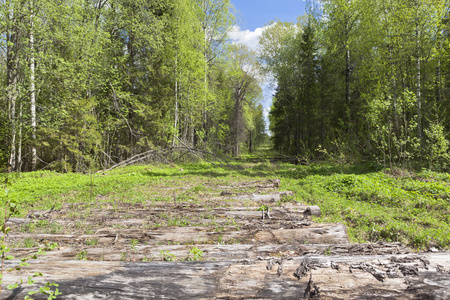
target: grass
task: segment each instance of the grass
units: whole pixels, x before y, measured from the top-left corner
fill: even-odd
[[[302,166],[300,171],[281,182],[284,189],[294,190],[296,199],[305,203],[320,205],[323,216],[315,220],[319,222],[341,222],[347,226],[352,242],[374,242],[378,241],[401,242],[414,248],[422,250],[429,247],[450,248],[450,201],[450,178],[448,174],[426,171],[397,175],[389,170],[355,172],[355,169],[347,169],[347,173],[328,172],[325,164],[322,171],[318,172],[317,166]]]
[[[213,166],[207,163],[186,163],[175,165],[144,165],[121,168],[105,173],[101,172],[88,175],[71,173],[63,174],[45,171],[17,174],[0,174],[0,182],[4,182],[7,175],[10,183],[8,198],[17,200],[21,203],[23,216],[30,210],[58,209],[65,203],[81,203],[90,204],[127,202],[132,203],[173,202],[175,193],[177,202],[188,201],[199,204],[210,195],[218,196],[212,187],[251,181],[279,178],[281,182],[281,189],[294,191],[293,200],[306,204],[319,205],[323,214],[315,222],[340,222],[346,225],[352,242],[398,241],[417,249],[426,249],[433,246],[442,249],[450,249],[450,174],[424,170],[415,172],[400,170],[381,169],[373,165],[345,166],[329,163],[312,164],[305,166],[296,166],[289,164],[273,164],[268,161],[245,158],[238,162],[234,162],[232,168]],[[52,232],[61,232],[62,228],[56,224],[35,223],[31,225],[30,231],[45,227]],[[165,224],[173,226],[189,226],[189,221],[167,216]],[[81,224],[83,216],[79,216]]]

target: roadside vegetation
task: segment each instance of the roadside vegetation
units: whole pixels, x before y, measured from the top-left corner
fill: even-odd
[[[256,157],[248,156],[227,166],[214,166],[208,163],[190,163],[131,166],[110,171],[87,174],[73,173],[60,174],[52,171],[0,174],[2,183],[8,178],[9,186],[8,200],[19,202],[22,218],[33,210],[44,210],[57,209],[66,203],[125,203],[171,202],[175,201],[201,203],[211,196],[217,196],[209,190],[208,186],[278,178],[281,182],[280,189],[294,191],[293,200],[306,204],[320,206],[323,215],[316,222],[340,222],[346,225],[352,242],[401,242],[417,250],[424,250],[434,247],[440,249],[450,249],[450,174],[424,170],[415,172],[381,167],[377,165],[361,165],[357,166],[332,163],[312,163],[308,165],[294,165],[287,163],[273,163],[268,160],[256,161]]]

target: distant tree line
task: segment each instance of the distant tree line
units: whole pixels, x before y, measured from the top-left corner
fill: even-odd
[[[242,45],[231,44],[227,35],[235,23],[233,7],[228,0],[77,0],[70,1],[49,0],[1,0],[0,5],[0,31],[2,36],[0,51],[0,166],[10,165],[11,169],[25,171],[45,168],[61,171],[83,171],[90,167],[105,168],[151,148],[176,146],[181,143],[225,154],[238,155],[243,147],[260,142],[264,137],[265,126],[261,106],[257,104],[261,96],[256,69],[246,67],[255,60],[255,53]]]
[[[392,166],[404,166],[418,162],[433,167],[444,167],[448,160],[450,121],[450,4],[444,0],[420,0],[416,1],[394,0],[354,0],[326,0],[318,2],[310,2],[307,14],[299,19],[297,24],[275,22],[264,32],[260,42],[260,61],[265,71],[273,75],[277,83],[273,106],[270,113],[270,126],[275,149],[282,152],[305,157],[341,156],[354,160],[374,160]]]

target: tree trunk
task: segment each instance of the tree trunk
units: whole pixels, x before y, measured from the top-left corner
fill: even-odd
[[[392,114],[394,123],[394,131],[397,136],[398,136],[399,131],[399,127],[397,109],[397,93],[396,88],[397,90],[396,84],[395,73],[393,61],[393,47],[391,44],[389,50],[390,54],[391,66],[392,89],[393,101],[393,110]]]
[[[31,117],[32,143],[32,147],[31,151],[32,157],[31,165],[32,171],[36,171],[37,160],[36,145],[36,102],[35,79],[35,55],[34,32],[34,16],[32,12],[31,16],[30,27],[30,48],[31,52],[30,63],[30,95]],[[33,7],[33,2],[31,3],[32,7]]]
[[[347,117],[348,127],[347,125],[348,134],[350,134],[351,122],[351,116],[350,95],[350,52],[348,42],[348,40],[346,40],[346,45],[345,43],[346,51],[345,55],[346,67],[345,73],[346,91],[346,104],[347,110],[346,115],[347,113]],[[345,34],[348,35],[348,33]]]
[[[417,59],[416,64],[417,70],[416,79],[417,89],[416,93],[417,107],[417,119],[418,117],[417,124],[418,122],[417,130],[417,134],[421,144],[422,144],[422,112],[421,91],[421,70],[420,51],[419,30],[419,26],[416,22],[416,34],[417,50],[416,48],[417,54]]]
[[[178,70],[178,45],[177,47],[178,37],[176,41],[176,45],[175,64],[175,87],[174,92],[175,96],[175,100],[174,125],[174,135],[172,145],[174,148],[176,139],[175,135],[177,135],[178,121],[178,78],[177,74]]]
[[[18,76],[18,33],[16,32],[17,28],[15,25],[10,25],[9,31],[7,34],[7,55],[6,59],[7,75],[7,96],[9,108],[10,137],[10,153],[9,162],[12,171],[16,170],[16,108]],[[13,23],[14,16],[11,9],[9,17],[9,21]]]
[[[19,139],[18,146],[17,163],[17,167],[16,169],[20,172],[22,164],[22,140],[23,140],[22,136],[23,122],[22,124],[23,112],[23,104],[24,103],[20,102],[19,111]]]

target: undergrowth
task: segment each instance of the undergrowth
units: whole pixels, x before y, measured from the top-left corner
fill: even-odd
[[[212,191],[210,187],[242,182],[279,178],[281,182],[280,190],[290,190],[295,192],[294,199],[302,203],[321,206],[322,216],[315,222],[340,222],[346,225],[352,242],[398,241],[419,250],[435,247],[442,249],[450,249],[450,174],[425,170],[413,172],[385,169],[372,165],[345,166],[329,163],[320,163],[303,166],[288,164],[274,164],[267,160],[245,162],[236,162],[229,166],[216,166],[206,163],[186,163],[175,165],[143,165],[120,168],[107,172],[100,172],[89,174],[79,174],[71,173],[63,174],[47,171],[17,174],[10,174],[10,199],[20,203],[24,214],[31,209],[57,209],[64,203],[132,202],[167,201],[203,201]]]

